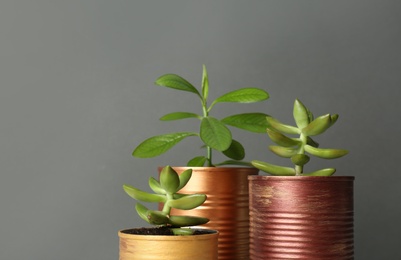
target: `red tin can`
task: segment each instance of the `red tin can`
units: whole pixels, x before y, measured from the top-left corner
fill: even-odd
[[[327,177],[286,176],[282,177],[272,176],[249,176],[250,205],[250,260],[270,259],[347,260],[354,259],[353,202],[353,189],[354,177],[331,176]]]

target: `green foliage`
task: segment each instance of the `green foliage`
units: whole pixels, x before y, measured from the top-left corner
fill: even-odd
[[[310,137],[322,134],[336,122],[338,118],[337,114],[332,115],[328,114],[315,118],[310,110],[302,103],[297,98],[294,103],[293,114],[296,126],[287,125],[282,123],[278,120],[270,116],[265,117],[268,124],[267,129],[267,133],[269,137],[276,145],[269,146],[270,151],[281,157],[289,158],[294,165],[294,168],[275,165],[265,162],[255,160],[251,162],[253,166],[272,175],[283,176],[330,176],[336,171],[335,168],[326,168],[311,172],[304,173],[304,167],[310,160],[310,155],[325,159],[333,159],[341,157],[347,154],[348,150],[338,149],[328,149],[318,148],[319,144]],[[289,137],[286,135],[299,135],[297,138]]]
[[[267,123],[265,119],[267,115],[262,113],[247,113],[229,116],[220,120],[210,115],[211,110],[216,104],[229,102],[234,103],[253,103],[263,101],[269,98],[269,94],[264,90],[257,88],[243,88],[224,94],[213,101],[208,106],[209,90],[209,85],[208,74],[205,66],[203,66],[201,92],[185,79],[180,76],[173,74],[167,74],[160,77],[156,80],[155,85],[188,92],[194,94],[199,98],[201,105],[202,113],[198,114],[190,112],[175,112],[169,113],[161,117],[160,120],[165,121],[170,121],[188,119],[198,119],[200,123],[198,132],[177,132],[160,135],[148,138],[137,146],[133,152],[133,156],[141,158],[149,158],[158,156],[168,151],[180,142],[188,137],[195,136],[199,137],[206,150],[205,156],[196,156],[189,160],[187,166],[214,166],[226,163],[213,164],[212,159],[212,151],[215,150],[222,153],[229,158],[226,162],[230,164],[250,164],[241,161],[245,156],[244,147],[239,141],[233,140],[231,130],[226,126],[233,126],[245,130],[258,133],[264,133]]]
[[[167,226],[173,229],[174,234],[181,235],[185,235],[192,234],[190,229],[181,228],[184,227],[201,225],[210,221],[206,218],[191,216],[178,216],[170,215],[172,207],[173,208],[184,210],[189,210],[197,207],[203,204],[206,199],[206,195],[202,194],[182,194],[178,193],[188,182],[190,180],[192,173],[192,169],[189,169],[178,175],[176,171],[168,165],[162,169],[160,176],[160,181],[158,181],[152,177],[149,178],[149,187],[156,193],[150,193],[138,189],[129,185],[124,185],[123,188],[128,195],[136,200],[144,202],[164,203],[164,207],[161,211],[151,210],[139,203],[136,204],[136,211],[141,218],[152,225]]]

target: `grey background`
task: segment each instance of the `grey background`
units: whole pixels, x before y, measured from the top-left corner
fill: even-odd
[[[241,87],[252,86],[265,88],[272,98],[264,103],[248,105],[216,105],[214,115],[218,117],[246,111],[263,111],[290,123],[293,100],[298,97],[317,114],[338,113],[340,118],[335,127],[319,139],[323,146],[349,149],[351,153],[343,159],[315,162],[313,166],[333,166],[338,168],[337,175],[356,175],[355,194],[355,229],[356,259],[401,259],[400,242],[400,163],[401,31],[401,1],[208,1],[142,1],[70,0],[66,1],[26,0],[1,0],[0,8],[0,259],[9,260],[117,259],[118,249],[117,230],[145,224],[134,214],[133,202],[122,190],[122,184],[127,183],[146,188],[147,176],[156,175],[156,166],[166,164],[181,165],[198,152],[197,139],[185,141],[169,153],[155,159],[136,159],[130,153],[139,142],[153,135],[179,130],[195,130],[197,121],[165,123],[157,121],[165,113],[179,110],[199,112],[199,107],[195,96],[153,86],[154,79],[165,73],[178,73],[199,87],[203,63],[209,71],[212,98]],[[236,138],[247,144],[247,159],[280,161],[267,151],[268,137],[234,130]]]

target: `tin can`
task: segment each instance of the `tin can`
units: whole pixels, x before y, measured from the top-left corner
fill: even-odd
[[[349,260],[354,258],[354,236],[353,225],[354,221],[353,196],[353,187],[354,177],[341,177],[334,176],[326,177],[286,176],[282,177],[270,176],[249,176],[250,205],[250,260],[273,259],[304,259]]]
[[[218,260],[226,260],[249,259],[249,193],[248,176],[254,175],[258,175],[258,169],[254,168],[244,167],[173,167],[179,174],[189,168],[193,169],[191,179],[185,187],[179,193],[201,193],[207,195],[207,199],[204,204],[197,208],[192,210],[182,210],[172,209],[171,215],[191,215],[209,218],[211,220],[206,224],[196,228],[201,228],[214,229],[219,231],[218,246]]]

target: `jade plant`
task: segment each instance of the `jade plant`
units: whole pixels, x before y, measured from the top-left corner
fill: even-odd
[[[184,131],[164,134],[148,138],[137,146],[133,152],[133,156],[141,158],[149,158],[158,156],[166,152],[187,137],[199,137],[205,149],[205,155],[197,156],[188,161],[187,166],[214,166],[226,164],[250,164],[242,161],[245,156],[244,146],[239,141],[232,139],[232,133],[227,126],[233,126],[245,130],[258,133],[264,133],[267,125],[265,118],[268,115],[261,113],[244,113],[229,116],[220,120],[210,114],[216,104],[227,102],[240,103],[253,103],[263,101],[269,98],[269,94],[264,90],[257,88],[242,88],[225,94],[214,100],[209,104],[209,83],[208,74],[205,66],[203,66],[201,89],[200,91],[184,78],[175,74],[164,74],[155,81],[155,85],[188,92],[198,97],[201,105],[201,113],[183,112],[175,112],[167,114],[161,117],[160,120],[165,121],[188,119],[198,119],[200,123],[199,131]],[[212,154],[213,150],[221,152],[230,159],[220,163],[214,163],[212,160]]]
[[[310,172],[304,172],[304,166],[310,161],[310,155],[320,158],[327,159],[334,159],[346,155],[349,151],[342,149],[337,149],[319,148],[319,144],[311,138],[321,134],[336,123],[339,114],[326,114],[315,118],[310,110],[300,101],[297,98],[294,103],[293,114],[296,126],[284,124],[278,120],[270,116],[265,117],[268,124],[267,133],[270,138],[276,145],[269,146],[269,149],[275,154],[281,157],[290,158],[294,167],[288,167],[280,166],[256,160],[251,162],[253,166],[272,175],[285,176],[330,176],[335,173],[336,168],[326,168]],[[298,137],[290,137],[286,135],[298,135]]]
[[[201,225],[207,223],[210,219],[194,216],[176,216],[170,214],[173,207],[174,208],[184,210],[188,210],[196,208],[205,202],[206,198],[206,194],[182,194],[178,193],[188,182],[190,180],[192,173],[192,169],[188,169],[179,175],[177,173],[171,166],[165,166],[160,173],[160,181],[159,181],[152,177],[149,178],[149,186],[154,193],[146,192],[129,185],[124,185],[123,188],[127,194],[136,200],[144,202],[157,203],[163,203],[164,205],[162,211],[149,209],[140,203],[137,203],[135,207],[138,214],[141,218],[150,224],[169,228],[175,235],[189,235],[193,234],[194,230],[187,227]]]

